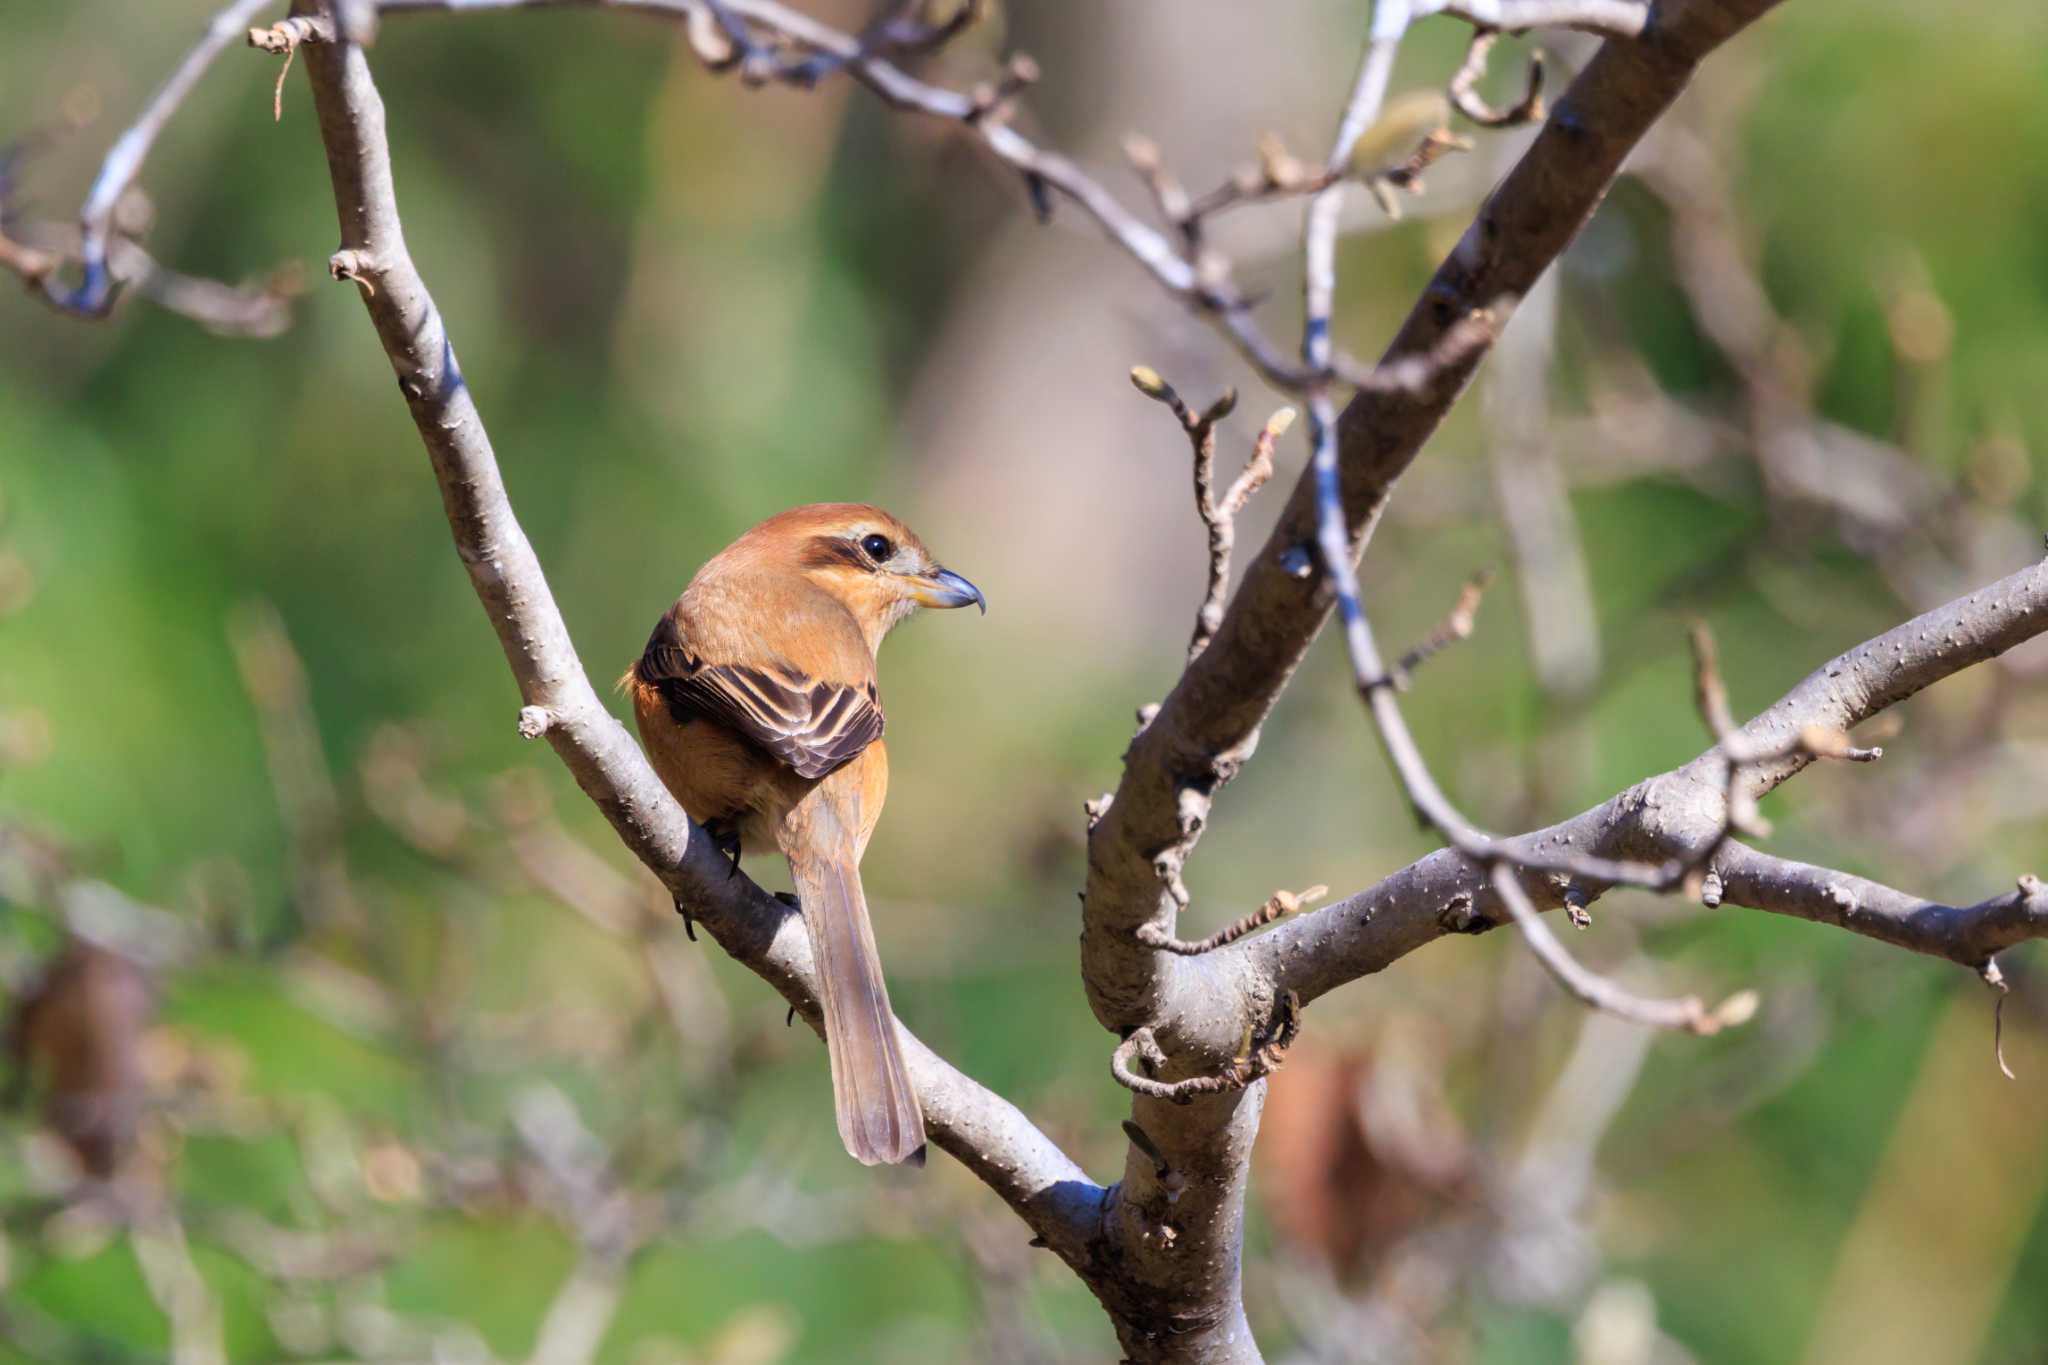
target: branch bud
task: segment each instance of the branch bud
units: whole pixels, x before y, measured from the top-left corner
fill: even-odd
[[[1164,402],[1171,401],[1173,391],[1156,370],[1144,365],[1138,365],[1131,369],[1129,377],[1134,386],[1142,393],[1155,400]]]
[[[1748,1022],[1755,1016],[1760,1004],[1760,995],[1754,990],[1747,989],[1733,994],[1712,1011],[1711,1018],[1718,1028],[1738,1027]]]

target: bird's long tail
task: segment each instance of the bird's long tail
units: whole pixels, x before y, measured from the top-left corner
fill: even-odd
[[[838,1128],[848,1152],[865,1164],[923,1163],[925,1141],[921,1111],[903,1057],[858,872],[854,841],[826,800],[809,801],[807,837],[791,841],[787,854],[818,971]]]

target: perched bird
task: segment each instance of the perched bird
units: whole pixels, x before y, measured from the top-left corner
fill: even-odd
[[[737,862],[741,852],[778,850],[789,862],[818,971],[839,1132],[850,1154],[867,1164],[923,1160],[923,1117],[901,1053],[857,867],[887,795],[887,763],[874,654],[889,631],[919,607],[987,606],[975,585],[938,565],[918,537],[889,513],[864,504],[817,504],[788,510],[753,528],[703,566],[654,629],[640,659],[620,682],[632,699],[643,742],[658,774],[692,818],[705,826]]]

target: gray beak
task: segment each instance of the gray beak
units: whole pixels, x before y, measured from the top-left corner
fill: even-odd
[[[958,608],[973,602],[985,615],[986,602],[982,592],[972,583],[960,575],[949,570],[936,568],[916,580],[915,600],[922,606],[937,608]]]

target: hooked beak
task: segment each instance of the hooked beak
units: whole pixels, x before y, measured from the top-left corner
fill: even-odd
[[[928,574],[914,577],[912,597],[921,606],[935,608],[958,608],[973,602],[985,615],[986,601],[980,590],[965,578],[949,570],[936,568]]]

